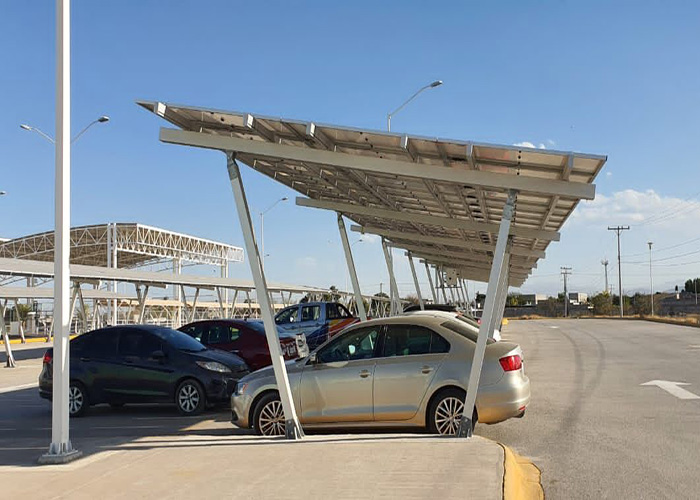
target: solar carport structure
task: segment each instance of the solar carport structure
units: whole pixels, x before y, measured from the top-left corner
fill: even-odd
[[[523,284],[551,242],[559,240],[559,231],[580,200],[595,198],[594,180],[607,159],[603,156],[429,138],[325,125],[248,114],[141,101],[140,105],[180,128],[161,128],[160,137],[162,142],[224,151],[258,297],[267,298],[267,287],[260,262],[243,185],[240,178],[240,162],[299,192],[298,205],[335,211],[361,316],[365,316],[343,216],[357,223],[350,229],[381,235],[391,279],[392,296],[399,298],[393,274],[390,246],[407,250],[414,277],[413,256],[435,265],[455,269],[462,278],[489,282],[459,435],[471,436],[471,419],[487,340],[501,319],[508,287]],[[286,372],[276,339],[276,331],[270,305],[260,302],[285,416],[287,438],[303,436],[294,408]]]

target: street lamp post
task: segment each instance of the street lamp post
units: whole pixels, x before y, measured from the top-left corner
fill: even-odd
[[[418,96],[422,92],[430,88],[434,88],[439,86],[443,84],[442,80],[437,80],[421,88],[413,94],[413,95],[397,108],[394,111],[387,114],[387,129],[390,133],[391,129],[391,118],[402,109],[410,102]]]
[[[653,242],[648,241],[649,253],[649,257],[650,279],[650,294],[651,312],[651,316],[654,316],[654,297],[653,286],[652,263],[652,248]]]
[[[84,134],[90,127],[97,123],[104,123],[110,120],[109,116],[103,115],[96,119],[91,122],[86,126],[77,134],[71,139],[70,143],[72,144],[76,142],[78,138]],[[20,128],[24,130],[36,132],[50,142],[55,145],[55,141],[52,137],[36,127],[31,126],[27,124],[20,124]]]
[[[266,253],[265,255],[264,238],[264,215],[270,211],[281,202],[287,201],[288,197],[285,196],[279,199],[270,206],[264,211],[260,212],[261,228],[261,266],[264,272],[264,264]]]

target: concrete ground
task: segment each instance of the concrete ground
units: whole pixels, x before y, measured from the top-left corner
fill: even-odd
[[[700,399],[682,399],[656,386],[640,385],[655,380],[689,383],[680,387],[700,397],[700,329],[641,321],[599,320],[571,320],[511,321],[503,331],[503,338],[520,343],[524,352],[526,374],[531,378],[532,399],[525,418],[491,426],[477,426],[477,434],[502,442],[533,461],[540,467],[546,497],[550,499],[699,498],[700,488]]]
[[[93,407],[86,417],[71,420],[72,443],[86,455],[72,464],[56,466],[36,466],[36,459],[46,451],[50,440],[50,403],[38,397],[36,382],[44,348],[33,350],[23,346],[19,368],[0,370],[0,483],[5,498],[196,498],[302,498],[307,499],[406,498],[464,498],[503,499],[504,459],[503,448],[492,441],[477,437],[468,441],[417,434],[392,434],[314,435],[301,442],[260,438],[230,425],[230,414],[227,410],[210,411],[198,417],[181,417],[172,406],[130,406],[117,410],[104,406]]]

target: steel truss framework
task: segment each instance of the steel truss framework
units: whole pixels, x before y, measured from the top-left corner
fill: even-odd
[[[71,228],[70,234],[71,248],[71,263],[106,267],[108,263],[108,254],[115,234],[118,268],[135,268],[161,261],[178,259],[195,263],[221,266],[231,262],[243,262],[243,248],[136,223],[109,223]],[[54,239],[54,232],[52,231],[0,242],[0,257],[46,261],[53,261]]]
[[[594,199],[595,187],[592,183],[607,159],[603,156],[446,140],[323,125],[306,122],[153,102],[138,103],[183,130],[161,129],[162,142],[218,150],[226,154],[228,173],[258,295],[262,295],[262,313],[285,417],[287,439],[304,437],[294,407],[286,370],[279,356],[264,272],[261,268],[238,161],[306,196],[296,200],[299,205],[337,211],[339,229],[356,295],[360,293],[342,216],[348,217],[359,225],[359,231],[382,235],[382,245],[392,285],[391,313],[399,313],[398,296],[394,280],[392,247],[407,249],[416,284],[413,256],[439,267],[437,278],[445,297],[444,267],[453,268],[459,277],[488,282],[485,304],[469,380],[459,436],[471,437],[472,418],[487,341],[501,318],[509,285],[522,285],[551,241],[559,240],[559,230],[581,199]],[[456,287],[448,288],[456,301],[460,293]]]

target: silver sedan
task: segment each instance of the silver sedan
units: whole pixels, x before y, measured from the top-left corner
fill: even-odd
[[[472,359],[476,343],[476,332],[461,321],[427,313],[378,319],[353,325],[317,348],[309,357],[288,362],[287,367],[294,402],[303,428],[410,427],[427,427],[431,433],[451,435],[456,433],[462,414]],[[530,399],[530,383],[524,372],[522,352],[517,343],[488,341],[473,420],[489,424],[523,416]],[[239,427],[252,428],[260,435],[284,435],[284,418],[272,366],[241,378],[231,398],[232,422]]]

